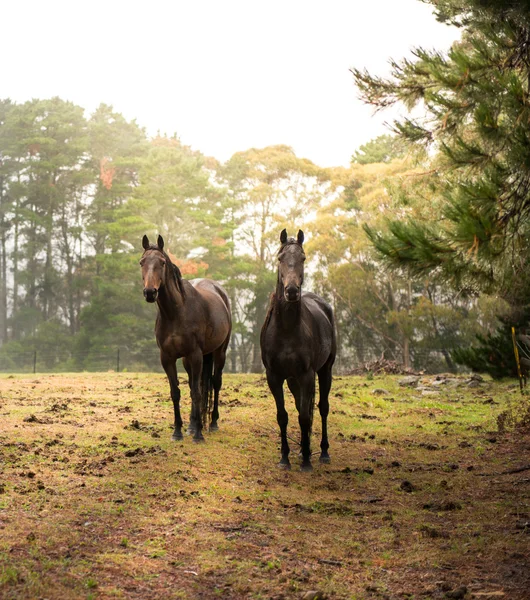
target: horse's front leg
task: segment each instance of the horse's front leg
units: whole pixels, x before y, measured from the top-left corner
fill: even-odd
[[[175,440],[183,440],[182,429],[183,422],[182,420],[180,410],[180,395],[181,397],[175,359],[162,352],[161,353],[161,363],[167,375],[170,387],[170,391],[174,409],[174,431],[172,437]]]
[[[194,434],[193,440],[196,442],[204,441],[204,437],[202,432],[203,426],[201,412],[201,380],[203,364],[203,357],[201,349],[197,349],[194,353],[186,357],[186,369],[188,373],[191,397],[191,405],[192,403],[190,422],[188,431]]]
[[[269,387],[275,399],[277,410],[277,421],[280,428],[281,438],[281,459],[279,465],[281,468],[290,469],[291,467],[289,459],[290,450],[287,439],[288,412],[285,409],[285,405],[283,387],[284,380],[267,369],[267,379]]]
[[[210,431],[216,431],[220,428],[218,426],[219,412],[218,408],[219,404],[219,394],[222,384],[222,375],[226,357],[226,349],[228,341],[227,339],[227,343],[222,346],[215,351],[213,356],[214,362],[213,384],[214,394],[214,400],[210,426]]]
[[[311,471],[313,468],[311,464],[311,454],[310,441],[314,406],[315,384],[315,373],[311,370],[298,379],[301,393],[299,415],[299,422],[301,433],[302,471]]]
[[[322,433],[320,462],[325,463],[329,463],[331,460],[328,452],[329,446],[327,430],[327,420],[329,412],[329,394],[332,382],[332,369],[334,357],[330,357],[327,362],[318,373],[319,383],[319,393],[320,397],[318,406],[322,423]]]

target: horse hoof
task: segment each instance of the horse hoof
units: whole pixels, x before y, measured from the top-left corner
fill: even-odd
[[[313,466],[309,462],[307,463],[302,463],[300,470],[303,472],[309,472],[313,471]]]
[[[180,432],[174,432],[172,435],[172,440],[178,441],[182,441],[183,439],[183,434]]]
[[[289,470],[291,469],[291,465],[289,461],[287,460],[282,459],[278,464],[278,467],[281,469],[285,470]]]
[[[196,443],[204,443],[205,441],[204,435],[203,437],[202,435],[199,437],[193,437],[193,442]]]
[[[212,433],[214,431],[218,431],[219,429],[219,427],[217,423],[211,423],[209,429]]]
[[[319,462],[325,464],[329,464],[331,461],[331,459],[329,455],[321,455],[319,459]]]

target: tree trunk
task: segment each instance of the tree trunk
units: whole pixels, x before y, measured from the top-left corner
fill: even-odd
[[[68,224],[65,206],[63,203],[62,220],[61,225],[63,240],[63,253],[67,268],[66,273],[66,291],[67,311],[69,322],[70,333],[74,335],[76,331],[75,298],[73,281],[74,279],[74,259],[69,238]]]
[[[27,240],[27,262],[26,269],[27,273],[26,302],[30,308],[36,308],[37,280],[37,225],[34,218],[30,221],[26,236]],[[34,204],[31,208],[34,215],[37,208],[36,207]]]
[[[3,214],[0,223],[0,243],[1,247],[0,268],[0,345],[7,342],[8,338],[8,321],[7,298],[7,253],[6,240],[8,228]]]
[[[13,286],[12,309],[12,316],[15,317],[18,310],[18,268],[19,260],[18,256],[19,252],[19,202],[17,198],[15,205],[14,233],[13,256]],[[12,319],[11,339],[17,339],[16,323],[16,319]]]
[[[384,359],[397,360],[398,344],[394,343],[389,340],[385,340],[386,347],[383,352]],[[387,285],[387,289],[388,299],[387,303],[391,311],[397,310],[396,301],[394,292],[391,280],[388,280]],[[389,337],[395,340],[399,340],[398,326],[395,324],[389,326]]]
[[[410,369],[410,342],[408,338],[409,337],[404,337],[403,340],[402,352],[403,360],[403,367],[406,369]]]

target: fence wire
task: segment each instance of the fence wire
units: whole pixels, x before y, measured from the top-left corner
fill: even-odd
[[[53,348],[42,350],[20,351],[4,351],[0,347],[0,373],[48,373],[71,372],[163,372],[157,347],[153,345],[152,351],[134,352],[127,348],[114,348],[85,351],[70,351]],[[448,372],[451,368],[446,361],[443,349],[411,351],[410,367],[414,370],[430,373]],[[362,362],[353,348],[338,354],[334,370],[336,374],[347,374],[360,369],[369,371],[372,364],[382,357],[373,355],[364,355]],[[228,351],[224,372],[229,373],[252,372],[252,358],[247,351],[232,350]],[[392,362],[398,367],[404,367],[399,360]],[[177,365],[178,370],[183,369],[180,359]]]

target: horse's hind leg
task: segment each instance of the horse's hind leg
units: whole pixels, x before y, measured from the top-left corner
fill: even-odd
[[[187,434],[192,435],[196,434],[198,428],[198,424],[201,420],[200,413],[200,401],[198,405],[194,400],[193,381],[191,361],[186,356],[182,361],[185,369],[188,375],[188,379],[189,383],[191,399],[191,407],[190,418],[187,430]],[[200,394],[200,386],[199,388],[199,396]],[[199,382],[200,380],[200,373],[199,375]],[[201,371],[202,374],[202,368]]]
[[[180,391],[176,365],[176,360],[173,359],[161,354],[161,363],[167,375],[170,387],[170,391],[174,409],[174,431],[172,437],[175,440],[183,440],[182,429],[183,424],[180,411]]]
[[[332,378],[332,369],[334,357],[330,357],[324,366],[322,367],[318,373],[319,383],[319,402],[318,406],[322,422],[322,433],[320,462],[325,463],[330,463],[330,457],[328,452],[329,446],[327,430],[327,419],[329,412],[329,393],[331,388]]]
[[[228,341],[214,352],[214,369],[213,378],[214,400],[211,418],[210,431],[214,431],[218,430],[219,409],[218,410],[219,402],[219,394],[222,384],[222,374],[226,358],[226,352]]]
[[[290,450],[287,439],[288,412],[285,409],[285,405],[283,387],[283,379],[275,375],[271,372],[267,370],[267,379],[269,387],[275,399],[277,410],[277,421],[280,428],[281,440],[281,458],[279,466],[286,469],[290,469],[291,465],[290,466],[289,456]]]

